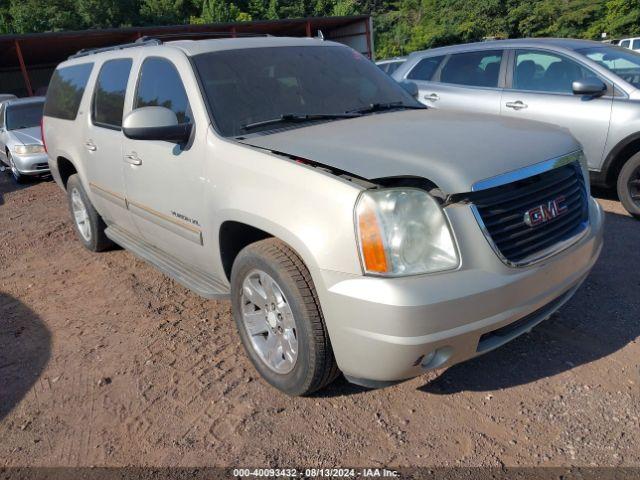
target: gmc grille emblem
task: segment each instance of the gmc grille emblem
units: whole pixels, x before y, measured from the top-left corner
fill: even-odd
[[[524,213],[524,223],[530,227],[533,227],[545,223],[562,215],[568,211],[568,208],[565,204],[565,196],[560,196],[544,204],[540,205],[533,208]]]

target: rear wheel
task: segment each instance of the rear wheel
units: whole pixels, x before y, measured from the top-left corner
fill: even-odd
[[[77,174],[74,174],[68,178],[67,187],[68,203],[77,236],[84,246],[91,251],[97,252],[106,250],[113,247],[113,243],[105,234],[106,225],[91,203],[87,195]]]
[[[277,239],[266,239],[247,246],[240,252],[233,265],[231,279],[233,313],[240,337],[250,359],[260,374],[273,386],[290,395],[307,395],[331,383],[339,374],[313,282],[306,266],[293,250]]]
[[[617,182],[617,192],[621,202],[627,211],[636,218],[640,220],[640,152],[630,158],[624,165],[619,174]]]

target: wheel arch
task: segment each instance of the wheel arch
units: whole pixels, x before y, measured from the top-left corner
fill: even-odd
[[[255,215],[242,212],[235,212],[235,215],[229,215],[220,225],[218,232],[218,240],[220,260],[226,279],[230,280],[233,263],[241,250],[252,243],[268,238],[275,238],[287,244],[303,261],[311,273],[313,280],[317,282],[317,263],[313,254],[304,241],[293,232],[265,218]]]
[[[620,141],[610,152],[606,157],[601,174],[602,181],[608,186],[615,186],[619,173],[626,161],[632,156],[640,151],[640,132],[637,132]]]
[[[68,180],[73,174],[79,173],[79,171],[75,164],[68,158],[64,156],[58,156],[56,159],[56,165],[60,178],[60,180],[65,190],[67,186]]]

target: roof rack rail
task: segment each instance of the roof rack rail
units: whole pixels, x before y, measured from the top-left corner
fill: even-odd
[[[139,39],[139,41],[143,41],[169,39],[173,38],[178,39],[186,39],[196,37],[271,37],[272,35],[268,34],[235,32],[231,31],[217,32],[210,32],[205,31],[201,32],[178,32],[154,35],[150,36],[144,36]]]
[[[72,55],[67,58],[72,59],[99,53],[143,46],[153,46],[163,44],[160,40],[154,38],[142,37],[135,41],[130,43],[116,45],[105,47],[97,48],[93,48],[83,49]]]

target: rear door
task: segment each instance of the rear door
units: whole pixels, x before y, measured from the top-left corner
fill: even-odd
[[[85,162],[88,179],[95,207],[108,222],[114,222],[131,233],[137,233],[134,223],[128,210],[125,198],[125,187],[123,175],[122,152],[123,135],[121,130],[125,97],[134,59],[128,57],[108,60],[101,65],[94,85],[90,111],[84,137]]]
[[[426,105],[436,109],[468,111],[492,114],[499,114],[502,89],[503,68],[503,50],[481,50],[448,55],[444,58],[440,57],[431,57],[431,63],[425,58],[422,63],[418,63],[406,78],[416,82],[419,87],[419,100]],[[420,79],[423,71],[428,73],[435,65],[435,70],[429,79]],[[436,66],[434,62],[440,60]]]
[[[613,99],[613,86],[609,84],[609,90],[604,96],[598,97],[578,96],[573,94],[572,81],[595,77],[599,78],[607,84],[608,82],[580,63],[562,54],[545,50],[522,49],[512,51],[508,79],[508,85],[503,94],[503,115],[507,117],[521,118],[554,124],[568,129],[582,145],[590,167],[595,169],[600,165],[608,133]]]

